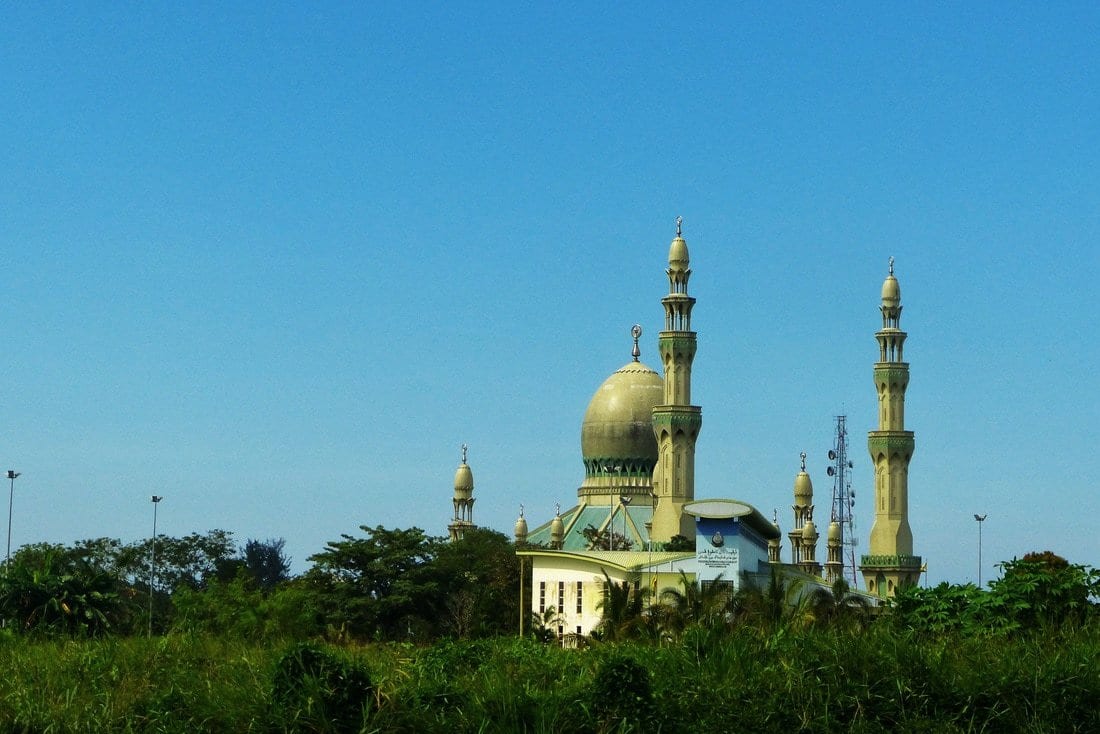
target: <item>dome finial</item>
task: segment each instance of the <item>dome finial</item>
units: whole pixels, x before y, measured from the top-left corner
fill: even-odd
[[[807,455],[804,451],[800,453],[801,463],[801,471],[805,472],[806,466],[806,461]]]
[[[560,516],[560,503],[556,503],[555,506],[555,517]]]
[[[682,227],[683,217],[679,215],[676,219],[676,234],[677,238],[682,237]]]
[[[520,518],[524,518],[524,505],[521,503],[519,507],[519,516]]]
[[[639,362],[640,354],[639,340],[642,333],[642,326],[636,324],[631,327],[631,332],[633,339],[632,357],[634,362]]]
[[[466,443],[463,443],[461,447],[462,455],[462,459],[461,463],[466,465],[467,461],[467,457],[468,447]]]
[[[890,257],[889,258],[889,275],[894,275],[894,263],[895,261],[893,256],[892,256]]]

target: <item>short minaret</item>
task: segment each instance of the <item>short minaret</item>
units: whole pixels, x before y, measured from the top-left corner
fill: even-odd
[[[780,539],[782,537],[778,520],[777,510],[773,510],[773,525],[777,536],[768,540],[768,557],[769,563],[776,564],[781,562],[780,554],[781,552],[781,544]]]
[[[664,371],[664,404],[653,408],[653,426],[658,444],[658,462],[654,472],[654,492],[658,500],[653,517],[653,540],[666,542],[678,534],[691,538],[694,534],[693,519],[682,512],[683,505],[694,499],[695,448],[702,421],[701,407],[691,405],[691,372],[697,345],[697,335],[691,328],[691,313],[696,299],[688,295],[688,282],[691,274],[688,247],[682,236],[682,218],[678,217],[676,235],[670,246],[668,275],[670,291],[662,300],[665,313],[665,327],[659,334],[659,349]]]
[[[560,505],[556,507],[556,512],[555,516],[551,522],[550,529],[550,543],[551,549],[559,550],[562,548],[564,536],[564,523],[560,513]]]
[[[900,287],[894,273],[894,259],[890,258],[888,275],[882,287],[882,329],[876,333],[880,354],[874,366],[874,377],[878,398],[878,429],[868,433],[868,449],[875,468],[875,519],[871,530],[868,554],[861,557],[860,567],[868,592],[882,597],[893,596],[897,588],[918,583],[922,558],[913,554],[913,540],[908,518],[908,470],[915,444],[913,432],[904,429],[905,394],[909,380],[909,366],[903,357],[903,347],[907,334],[900,330],[901,300]]]
[[[454,517],[448,528],[451,542],[461,539],[466,531],[475,527],[472,520],[472,509],[475,500],[472,496],[474,488],[472,471],[467,463],[467,444],[462,444],[462,461],[455,474],[453,503],[454,507]]]
[[[516,545],[521,545],[526,544],[528,532],[528,526],[524,514],[524,508],[522,504],[520,506],[519,516],[514,526],[514,538]]]
[[[827,536],[827,559],[825,565],[825,579],[830,583],[834,583],[843,573],[841,529],[840,523],[833,520],[828,527]]]
[[[802,546],[801,550],[802,558],[797,567],[805,573],[814,576],[819,576],[821,572],[821,564],[816,562],[816,546],[819,535],[812,519],[808,519],[802,529]]]
[[[812,482],[805,468],[806,453],[800,453],[801,462],[801,469],[794,480],[794,503],[792,507],[794,518],[794,524],[788,535],[791,544],[792,564],[798,565],[804,560],[805,554],[803,550],[803,530],[807,522],[811,522],[814,508]]]

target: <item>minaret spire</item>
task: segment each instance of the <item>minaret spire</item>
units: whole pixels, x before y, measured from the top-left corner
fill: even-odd
[[[472,520],[472,510],[475,500],[473,496],[474,484],[472,471],[467,462],[467,444],[463,443],[461,447],[462,455],[461,462],[455,473],[453,502],[454,508],[454,516],[452,521],[448,526],[449,534],[452,541],[460,540],[466,531],[475,527]]]
[[[691,274],[688,247],[682,235],[682,217],[677,217],[675,237],[670,245],[668,274],[669,294],[662,299],[665,315],[665,325],[659,336],[659,350],[664,370],[664,404],[653,409],[653,424],[658,443],[658,463],[654,473],[654,491],[658,499],[653,518],[652,537],[659,542],[666,542],[678,534],[690,537],[694,534],[692,519],[682,513],[683,504],[694,500],[694,470],[695,444],[702,424],[701,407],[691,405],[691,372],[697,344],[697,335],[691,328],[691,313],[696,299],[688,295],[688,283]]]
[[[884,597],[894,595],[898,588],[918,582],[922,558],[913,554],[913,540],[908,518],[908,469],[915,445],[914,433],[905,429],[904,420],[905,394],[909,380],[909,364],[903,360],[903,347],[907,334],[899,329],[902,309],[900,287],[894,273],[894,260],[891,256],[889,263],[889,271],[882,288],[882,329],[876,333],[879,349],[879,359],[874,366],[874,377],[878,399],[878,429],[868,433],[868,449],[875,468],[875,518],[870,537],[869,553],[861,557],[861,568],[868,591]]]

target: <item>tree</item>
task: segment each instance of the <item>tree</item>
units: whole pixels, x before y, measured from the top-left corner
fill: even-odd
[[[601,531],[589,523],[581,532],[586,541],[588,550],[630,550],[633,546],[633,541],[622,534],[609,527]]]
[[[514,545],[505,535],[489,529],[475,528],[465,532],[460,540],[441,544],[431,565],[431,574],[438,586],[439,594],[434,601],[441,632],[460,637],[483,636],[513,631],[519,611],[519,562]]]
[[[241,552],[244,568],[260,590],[266,592],[271,592],[278,584],[290,579],[290,559],[284,554],[285,540],[280,538],[263,541],[249,539],[245,544]]]
[[[716,631],[729,626],[734,608],[734,596],[731,582],[723,581],[721,575],[710,582],[699,584],[681,571],[680,576],[680,590],[669,588],[662,591],[660,600],[668,609],[670,628],[679,634],[689,627],[694,626]]]
[[[649,590],[640,588],[638,577],[632,577],[620,582],[613,581],[604,570],[605,581],[604,592],[597,606],[601,613],[601,617],[596,629],[601,640],[613,642],[640,636],[646,631],[647,621],[645,613],[645,603]]]
[[[389,530],[381,526],[372,528],[361,526],[367,537],[359,538],[344,534],[339,541],[329,541],[325,550],[308,558],[314,565],[304,578],[317,594],[326,619],[334,626],[346,628],[349,633],[362,637],[389,639],[399,639],[411,636],[422,637],[434,632],[439,586],[431,566],[444,540],[428,536],[419,528]]]
[[[837,576],[829,589],[818,587],[810,593],[808,601],[811,614],[815,623],[846,629],[861,629],[866,622],[870,605],[866,597],[851,590],[849,584],[843,576]]]
[[[0,617],[13,623],[14,628],[22,631],[85,636],[100,635],[115,627],[125,630],[134,613],[133,595],[123,588],[113,576],[64,550],[56,552],[39,548],[24,554],[24,562],[10,564],[0,581]]]

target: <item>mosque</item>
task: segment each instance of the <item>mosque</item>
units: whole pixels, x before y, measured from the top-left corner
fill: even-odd
[[[696,498],[694,469],[696,441],[702,428],[702,411],[691,399],[691,378],[698,336],[690,327],[695,298],[689,296],[690,258],[679,218],[669,252],[667,274],[670,292],[661,299],[666,319],[657,339],[662,375],[640,361],[641,327],[633,327],[632,360],[609,376],[596,391],[582,419],[581,446],[585,476],[577,492],[577,504],[530,531],[522,507],[514,531],[518,557],[530,567],[529,610],[542,616],[550,609],[559,634],[589,634],[600,621],[599,603],[607,580],[649,585],[654,591],[679,585],[682,572],[699,584],[724,584],[735,590],[745,583],[765,584],[774,569],[811,585],[827,585],[843,573],[840,526],[833,517],[827,526],[825,563],[817,561],[818,534],[812,483],[805,469],[805,453],[794,483],[789,563],[780,559],[782,535],[777,516],[769,520],[747,501],[731,498]],[[878,401],[878,428],[869,432],[868,445],[874,468],[875,517],[869,540],[869,553],[862,556],[859,568],[868,596],[882,599],[919,580],[921,558],[913,554],[913,541],[908,519],[908,465],[914,449],[914,433],[904,428],[904,400],[910,372],[902,354],[906,333],[900,330],[901,296],[892,257],[881,300],[882,327],[876,334],[880,354],[873,371]],[[474,485],[465,447],[454,485],[454,518],[448,529],[453,541],[471,526]]]

